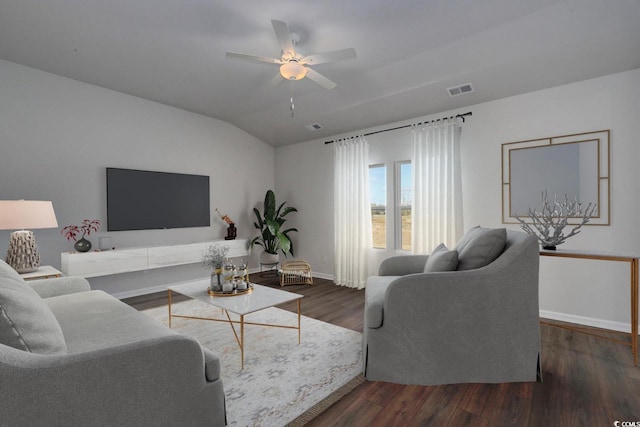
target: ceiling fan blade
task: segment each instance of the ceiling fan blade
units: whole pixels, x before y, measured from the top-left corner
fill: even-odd
[[[267,88],[274,88],[280,86],[284,80],[280,73],[279,73],[274,76],[274,78],[267,84]]]
[[[311,68],[307,67],[306,77],[322,86],[326,89],[331,89],[336,88],[337,84]]]
[[[276,20],[272,20],[272,25],[278,41],[281,47],[283,53],[287,55],[292,58],[294,58],[295,54],[291,36],[286,23],[281,21]]]
[[[342,60],[349,59],[356,57],[356,53],[355,49],[351,48],[344,49],[328,52],[309,55],[301,59],[299,63],[313,65],[330,62],[334,62]]]
[[[226,57],[229,58],[244,60],[252,61],[256,61],[269,63],[276,64],[282,64],[283,62],[282,60],[278,59],[258,56],[243,54],[230,52],[226,52]]]

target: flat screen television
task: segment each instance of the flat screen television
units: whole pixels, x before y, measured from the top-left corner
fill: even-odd
[[[201,227],[210,226],[210,203],[209,176],[114,168],[106,168],[107,194],[107,231],[115,231]]]

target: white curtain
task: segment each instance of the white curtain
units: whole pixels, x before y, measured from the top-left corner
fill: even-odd
[[[412,248],[414,254],[429,253],[440,243],[444,243],[451,249],[463,233],[462,190],[460,164],[460,135],[461,131],[456,118],[446,120],[439,120],[430,124],[416,125],[412,130],[413,137],[412,174],[414,188],[412,222]]]
[[[335,284],[360,289],[364,288],[368,273],[368,258],[372,240],[371,213],[369,190],[369,166],[368,162],[369,146],[364,137],[339,140],[335,142],[334,153],[334,225],[335,257]]]

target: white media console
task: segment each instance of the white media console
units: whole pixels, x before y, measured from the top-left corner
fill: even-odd
[[[200,263],[203,253],[210,245],[229,246],[228,258],[245,257],[249,255],[247,239],[237,239],[235,240],[221,240],[178,245],[132,248],[103,251],[98,251],[83,253],[61,253],[61,270],[68,275],[81,276],[87,278],[154,269],[180,265]]]

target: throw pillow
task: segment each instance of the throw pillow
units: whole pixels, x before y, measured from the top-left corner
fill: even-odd
[[[67,349],[62,330],[57,320],[49,308],[39,295],[18,275],[16,271],[4,262],[0,260],[0,343],[17,349],[40,354],[65,354]]]
[[[464,248],[473,238],[476,234],[480,233],[488,228],[483,228],[478,225],[469,229],[457,243],[454,249],[460,253]]]
[[[506,228],[492,229],[486,229],[480,228],[475,230],[473,234],[460,251],[457,270],[469,270],[483,267],[491,263],[500,256],[504,250],[506,242]]]
[[[436,247],[428,257],[424,269],[424,273],[432,272],[455,271],[458,264],[458,252],[455,250],[450,250],[442,243]]]

